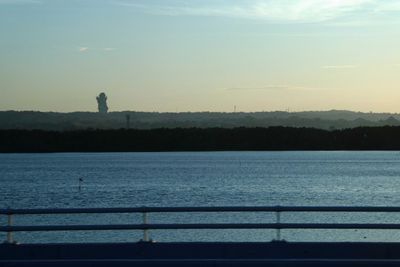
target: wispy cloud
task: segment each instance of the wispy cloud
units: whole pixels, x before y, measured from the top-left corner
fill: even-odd
[[[394,1],[388,0],[390,1],[385,0],[387,1],[379,1],[382,2],[378,5],[377,6],[375,10],[377,12],[387,12],[400,11],[400,2],[398,1]]]
[[[78,50],[79,52],[84,53],[82,52],[87,52],[89,49],[89,47],[79,47]]]
[[[271,85],[273,86],[257,87],[237,87],[227,88],[227,90],[232,91],[250,90],[286,90],[290,88],[287,86],[277,86]]]
[[[323,69],[353,69],[359,67],[356,65],[325,65],[327,66],[322,66]]]
[[[231,91],[255,91],[259,90],[276,91],[280,91],[295,90],[299,91],[303,90],[306,91],[315,90],[319,90],[318,88],[314,88],[301,86],[297,86],[279,85],[267,85],[269,86],[257,87],[236,87],[226,88],[226,90]]]
[[[398,0],[247,0],[225,1],[192,1],[188,3],[187,1],[174,1],[156,2],[159,4],[151,4],[152,2],[140,0],[135,1],[121,0],[117,2],[119,5],[128,6],[141,10],[144,12],[158,15],[179,16],[215,16],[239,18],[256,19],[280,23],[301,23],[332,22],[339,21],[346,25],[359,25],[373,18],[381,22],[382,14],[400,10],[400,4]],[[400,20],[400,15],[396,18]]]
[[[90,48],[87,46],[80,46],[77,48],[78,52],[83,53],[88,52],[90,49],[90,51],[103,52],[111,52],[116,50],[116,48],[112,47],[106,47],[102,48],[90,47]]]

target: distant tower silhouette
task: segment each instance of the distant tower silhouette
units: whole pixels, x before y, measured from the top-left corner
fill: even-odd
[[[107,101],[107,97],[103,91],[102,94],[101,92],[97,98],[96,97],[98,104],[98,109],[99,113],[106,114],[108,111]]]
[[[128,114],[126,114],[126,128],[129,129],[130,127],[130,115]]]

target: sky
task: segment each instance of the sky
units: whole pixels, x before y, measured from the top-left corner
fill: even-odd
[[[297,111],[342,109],[367,112],[400,112],[400,1],[396,0],[0,0],[0,110],[28,110],[66,112],[79,111],[97,111],[96,97],[101,91],[107,94],[110,111],[121,111],[125,110],[170,112],[205,111],[232,112],[236,106],[237,111],[249,112],[283,110]]]

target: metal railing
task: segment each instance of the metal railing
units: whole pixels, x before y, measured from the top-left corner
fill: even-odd
[[[81,208],[59,209],[0,209],[0,216],[7,216],[7,226],[0,226],[0,232],[7,233],[6,243],[15,243],[13,236],[13,232],[32,232],[55,231],[91,231],[114,230],[139,230],[143,231],[143,242],[150,242],[148,231],[153,230],[202,229],[276,229],[276,240],[281,240],[281,235],[280,231],[283,229],[367,229],[396,230],[400,230],[400,224],[386,223],[281,223],[281,214],[284,212],[290,212],[294,213],[299,212],[321,212],[325,213],[340,212],[353,213],[357,212],[362,213],[381,212],[390,213],[400,213],[400,207],[350,207],[328,206],[324,207],[308,206],[284,206],[228,207],[145,207],[123,208]],[[17,215],[39,215],[72,214],[116,214],[125,213],[142,214],[142,224],[107,224],[85,225],[37,225],[17,226],[13,225],[13,217]],[[220,213],[233,212],[269,212],[275,213],[276,223],[182,223],[154,224],[148,223],[148,213],[203,213],[216,212]]]

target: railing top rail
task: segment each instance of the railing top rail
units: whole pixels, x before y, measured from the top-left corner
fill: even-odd
[[[51,231],[88,231],[111,230],[167,230],[190,229],[339,229],[357,229],[396,230],[400,229],[400,224],[359,223],[279,223],[202,223],[196,223],[194,224],[120,224],[98,225],[46,225],[24,226],[0,226],[0,232],[18,232]]]
[[[400,207],[368,206],[290,206],[216,206],[214,207],[138,207],[116,208],[74,208],[52,209],[0,209],[0,215],[33,215],[56,214],[93,214],[110,213],[108,214],[117,213],[157,213],[168,212],[172,213],[185,212],[400,212]]]

